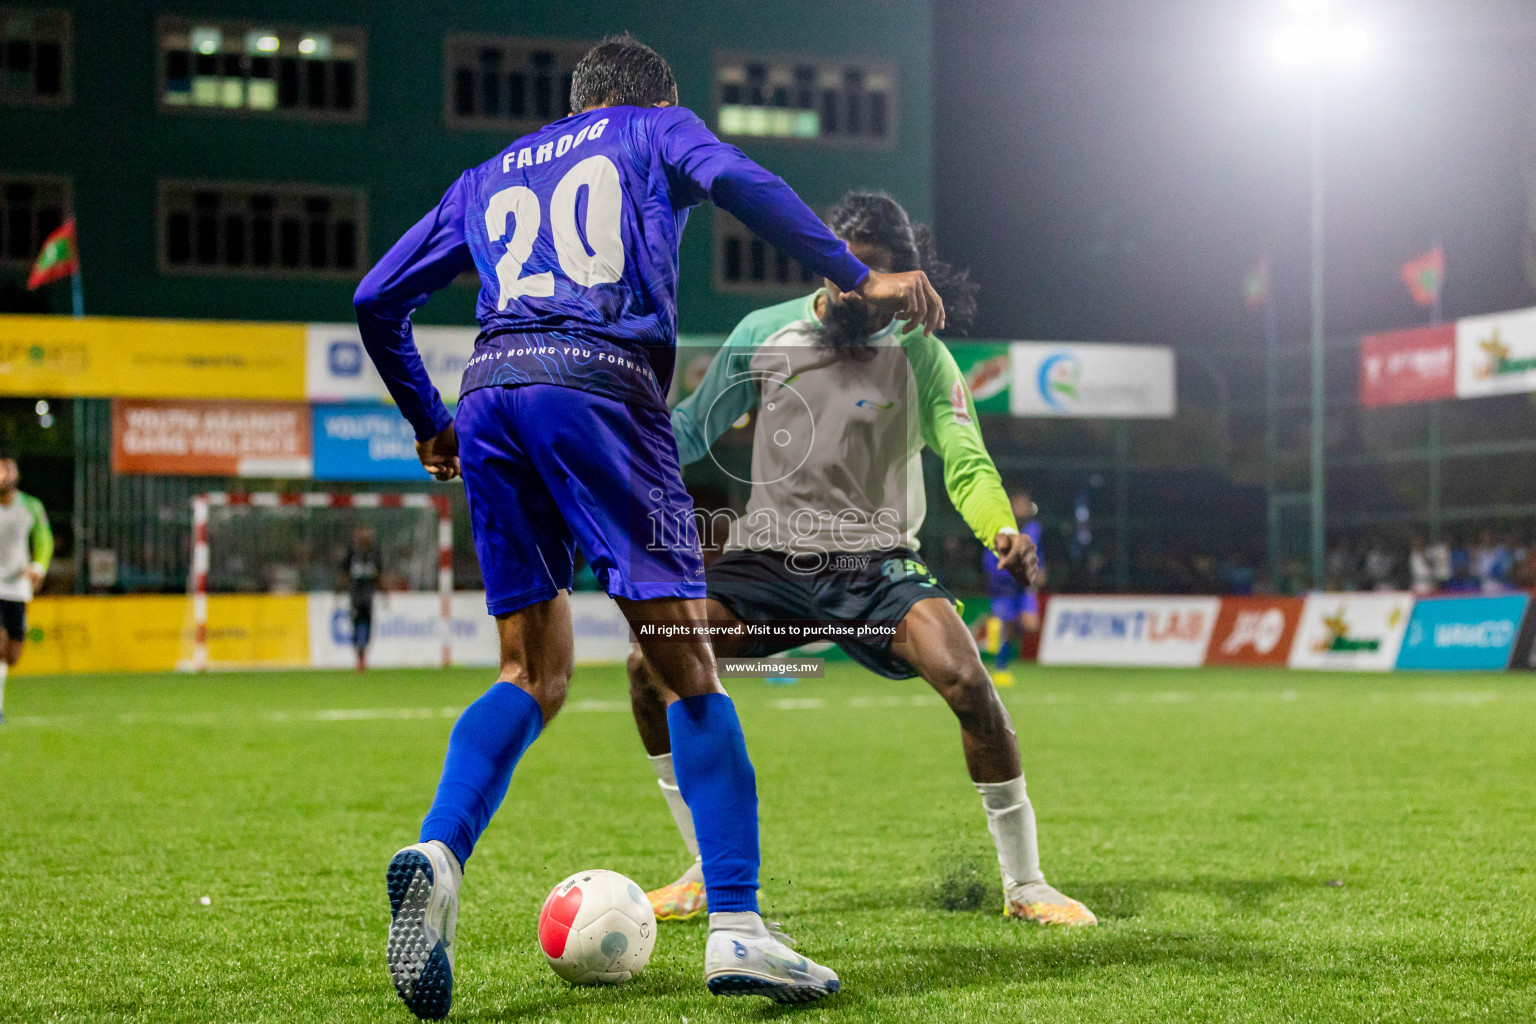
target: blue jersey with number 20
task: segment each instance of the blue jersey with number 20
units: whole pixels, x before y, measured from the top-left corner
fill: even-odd
[[[663,401],[672,373],[677,325],[678,246],[689,208],[706,199],[734,214],[761,237],[844,289],[856,288],[868,271],[783,182],[716,138],[696,115],[684,108],[616,106],[571,115],[521,139],[458,179],[435,208],[392,247],[358,286],[355,303],[364,342],[392,395],[422,440],[446,428],[450,418],[422,365],[411,335],[410,312],[458,275],[473,268],[481,282],[477,316],[482,329],[462,381],[461,394],[488,386],[551,383],[654,406]]]

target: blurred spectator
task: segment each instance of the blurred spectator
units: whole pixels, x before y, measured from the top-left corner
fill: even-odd
[[[1358,589],[1356,557],[1351,549],[1349,541],[1345,539],[1340,541],[1336,547],[1328,553],[1325,574],[1329,589],[1336,591],[1352,591]]]
[[[1409,558],[1410,583],[1413,593],[1421,596],[1432,594],[1441,584],[1442,580],[1437,574],[1430,548],[1421,534],[1415,534],[1411,543]]]
[[[1451,547],[1443,538],[1428,546],[1426,550],[1430,570],[1435,588],[1443,587],[1452,574]]]
[[[1513,568],[1511,582],[1516,589],[1529,590],[1536,586],[1536,552],[1530,543],[1520,543],[1513,552]]]
[[[1366,587],[1375,590],[1390,590],[1394,588],[1393,576],[1397,560],[1387,549],[1380,538],[1376,538],[1365,555],[1362,568]]]
[[[1223,592],[1239,596],[1253,594],[1257,571],[1243,554],[1234,554],[1223,561],[1220,571],[1220,575]]]
[[[1509,589],[1513,566],[1513,560],[1509,546],[1496,537],[1493,530],[1485,528],[1481,534],[1481,539],[1476,552],[1476,573],[1482,590],[1486,593],[1499,593]]]

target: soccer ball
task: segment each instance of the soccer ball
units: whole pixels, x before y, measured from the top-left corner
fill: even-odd
[[[538,919],[539,943],[554,972],[569,982],[586,985],[623,983],[638,974],[648,962],[655,944],[656,920],[650,903],[638,885],[620,873],[604,870],[589,870],[576,873],[558,884],[545,900]]]

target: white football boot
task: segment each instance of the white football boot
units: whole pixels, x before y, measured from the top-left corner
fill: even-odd
[[[710,930],[706,947],[705,972],[707,986],[712,994],[720,996],[762,995],[778,1003],[804,1003],[814,1001],[839,991],[840,982],[835,972],[812,961],[789,948],[781,935],[768,929],[758,914],[747,912],[710,914]]]
[[[393,856],[387,872],[387,888],[392,916],[385,959],[394,985],[405,1004],[419,1019],[436,1020],[446,1016],[451,1006],[453,981],[453,943],[462,870],[454,854],[442,843],[436,840],[406,847]]]

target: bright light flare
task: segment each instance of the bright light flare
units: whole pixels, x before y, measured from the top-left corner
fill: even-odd
[[[1274,56],[1283,64],[1293,66],[1316,66],[1326,64],[1345,66],[1359,64],[1370,56],[1371,40],[1368,32],[1358,25],[1340,26],[1322,22],[1292,25],[1279,29],[1275,34],[1272,47]]]
[[[1321,19],[1327,16],[1330,6],[1329,0],[1290,0],[1289,6],[1293,13],[1304,18]]]

